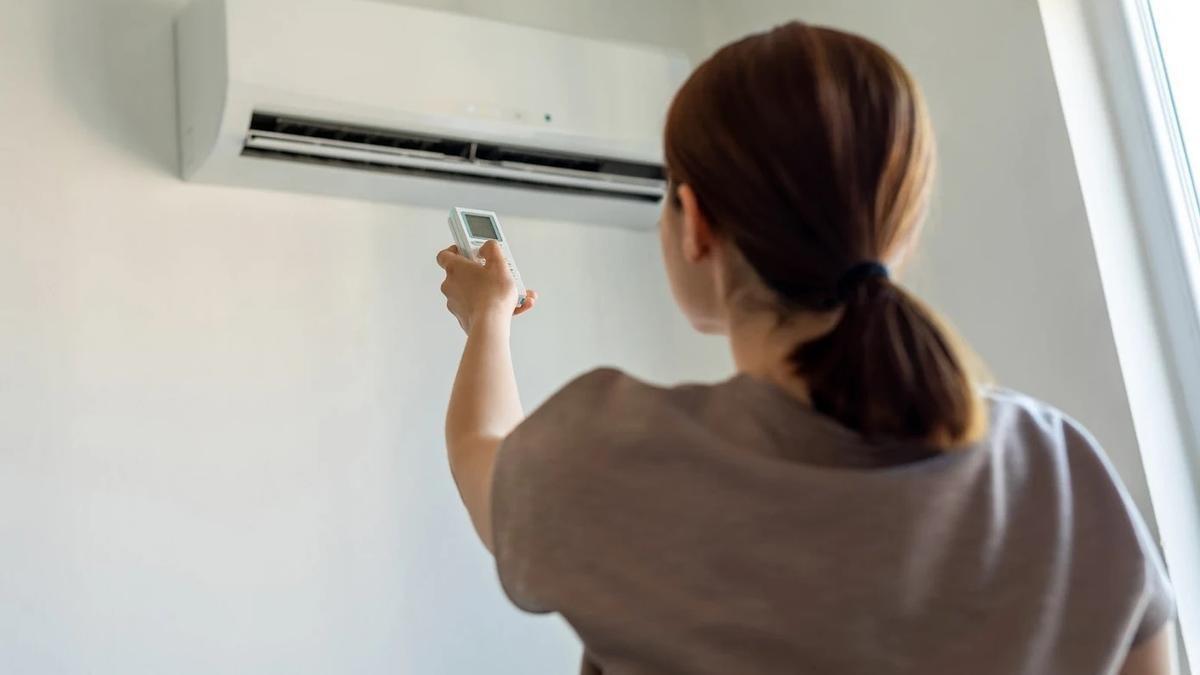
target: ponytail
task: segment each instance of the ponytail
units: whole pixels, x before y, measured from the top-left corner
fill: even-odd
[[[664,137],[664,152],[672,184],[688,184],[714,232],[733,244],[784,310],[838,316],[831,332],[795,348],[789,362],[806,384],[816,409],[869,438],[922,442],[943,449],[964,445],[982,436],[986,422],[982,402],[957,340],[921,302],[888,279],[887,270],[874,260],[894,260],[913,246],[927,211],[936,166],[932,125],[921,92],[908,71],[888,51],[863,37],[793,21],[727,45],[696,69],[671,102]]]
[[[965,445],[978,439],[984,430],[985,422],[980,396],[956,340],[924,304],[881,274],[866,277],[846,292],[841,316],[833,330],[813,341],[798,345],[789,359],[807,383],[814,408],[870,439],[918,440],[943,449]]]

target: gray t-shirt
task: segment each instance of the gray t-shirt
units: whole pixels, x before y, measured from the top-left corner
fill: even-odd
[[[607,368],[576,379],[536,411],[504,442],[497,457],[493,487],[494,546],[500,581],[512,601],[527,612],[559,612],[579,634],[591,659],[607,674],[856,673],[1116,674],[1131,645],[1155,633],[1174,614],[1171,593],[1155,544],[1096,441],[1074,421],[1042,403],[1007,391],[988,394],[991,424],[986,440],[969,449],[937,454],[916,446],[871,444],[768,383],[743,375],[713,386],[654,387]]]

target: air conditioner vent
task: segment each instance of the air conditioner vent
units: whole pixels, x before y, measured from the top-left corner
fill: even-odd
[[[260,113],[254,113],[250,127],[251,132],[265,132],[286,136],[341,142],[352,144],[411,150],[440,154],[449,157],[468,158],[470,142],[435,138],[390,130],[383,130]]]
[[[665,190],[665,174],[661,165],[570,153],[560,153],[544,149],[532,149],[463,138],[438,137],[394,129],[384,129],[254,111],[246,136],[243,155],[298,160],[371,170],[382,170],[579,193],[592,193],[643,201],[658,201]]]

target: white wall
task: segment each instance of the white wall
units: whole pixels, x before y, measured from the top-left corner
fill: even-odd
[[[746,0],[737,4],[704,0],[703,29],[711,47],[743,34],[795,18],[861,33],[886,45],[914,72],[929,99],[939,143],[940,176],[930,227],[909,275],[913,287],[948,316],[986,362],[998,382],[1046,399],[1081,420],[1103,444],[1147,518],[1151,517],[1150,503],[1076,170],[1036,0],[991,0],[970,2],[865,0]]]
[[[508,606],[454,492],[441,445],[442,414],[463,337],[442,306],[433,254],[448,243],[443,213],[334,199],[187,184],[176,178],[171,20],[179,0],[10,0],[0,4],[0,265],[0,673],[572,673],[579,653],[574,637],[558,620],[526,617]],[[537,311],[517,323],[513,346],[526,401],[534,404],[573,374],[600,363],[616,363],[653,380],[719,376],[729,369],[721,344],[690,336],[668,298],[654,235],[560,223],[507,220],[526,281],[544,293]],[[599,0],[563,8],[548,2],[476,3],[457,7],[606,36],[624,35],[679,46],[678,2],[625,2],[622,12]]]

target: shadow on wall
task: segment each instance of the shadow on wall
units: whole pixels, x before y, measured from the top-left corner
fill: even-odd
[[[119,150],[155,169],[178,175],[178,153],[176,127],[175,58],[173,28],[174,17],[186,4],[186,0],[50,0],[52,25],[52,64],[58,90],[65,106],[74,112],[85,126]]]

